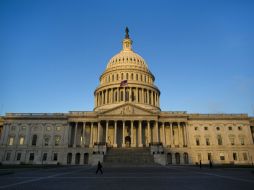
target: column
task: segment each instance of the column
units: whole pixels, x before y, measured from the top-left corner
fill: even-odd
[[[137,146],[142,147],[143,147],[142,140],[142,123],[140,120],[139,122],[138,135],[138,139],[139,145]]]
[[[159,142],[159,134],[158,125],[158,121],[155,121],[155,130],[156,138],[156,142]]]
[[[151,142],[151,134],[150,121],[147,121],[148,133],[148,146]]]
[[[136,101],[134,102],[138,102],[139,99],[138,94],[138,88],[136,86]]]
[[[105,104],[109,103],[108,102],[108,90],[105,90]]]
[[[106,121],[106,127],[105,140],[107,146],[108,138],[108,129],[109,121]]]
[[[93,147],[93,122],[91,122],[90,135],[90,142],[89,147]]]
[[[165,125],[163,121],[162,124],[162,137],[163,145],[166,146],[165,132]]]
[[[188,146],[189,139],[188,132],[188,123],[185,123],[186,137],[186,146]]]
[[[171,122],[170,125],[170,142],[172,148],[173,146],[173,142],[174,144],[173,137],[173,127]]]
[[[123,121],[123,125],[122,136],[122,140],[123,138],[122,143],[122,147],[125,147],[125,121]]]
[[[117,121],[114,121],[114,142],[113,147],[117,147]]]
[[[179,148],[181,144],[180,141],[180,124],[181,123],[177,122],[178,130],[178,142]]]
[[[117,91],[117,102],[120,102],[120,90],[118,86]]]
[[[144,103],[144,89],[142,87],[141,91],[142,89],[142,93],[140,94],[142,94],[141,99],[141,103]]]
[[[133,88],[129,88],[129,101],[132,102],[133,102],[132,89]]]
[[[31,129],[30,125],[27,125],[26,128],[26,138],[25,136],[26,140],[26,145],[29,146],[30,145],[29,141],[30,143],[30,135]],[[4,131],[8,138],[8,134],[10,126],[6,126],[6,130]],[[7,144],[8,139],[4,138],[6,139],[3,139],[3,144]]]
[[[3,145],[4,143],[4,138],[6,131],[6,126],[4,123],[3,128],[0,140],[0,145]]]
[[[154,92],[152,90],[151,93],[151,105],[154,105],[154,101],[153,96]]]
[[[70,128],[69,123],[67,123],[65,128],[65,132],[63,133],[65,133],[64,138],[64,142],[65,140],[64,144],[68,147],[69,147],[70,137]],[[42,141],[42,142],[44,146],[44,138]],[[45,126],[43,127],[44,129],[45,131]]]
[[[85,144],[85,132],[86,122],[83,122],[83,126],[82,135],[82,145],[84,148]]]
[[[97,143],[101,142],[100,141],[100,131],[101,125],[99,120],[97,127]]]
[[[77,130],[78,122],[75,122],[75,126],[74,139],[73,147],[76,147],[76,142]],[[52,136],[52,138],[53,138],[53,137]]]
[[[134,141],[133,128],[134,121],[131,121],[131,147],[134,147]]]

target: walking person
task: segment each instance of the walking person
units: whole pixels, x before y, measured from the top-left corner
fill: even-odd
[[[209,165],[210,169],[213,167],[212,162],[213,161],[209,160]]]
[[[202,163],[200,159],[199,166],[201,170],[202,167]]]
[[[98,161],[96,173],[97,175],[98,171],[102,172],[100,173],[103,174],[102,167],[102,163],[101,165],[100,161]]]

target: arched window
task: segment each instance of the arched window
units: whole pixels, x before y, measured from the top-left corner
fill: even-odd
[[[133,73],[131,73],[131,80],[133,80]]]
[[[118,80],[118,74],[116,74],[116,80]]]
[[[123,73],[121,73],[121,80],[123,80]]]
[[[138,74],[136,74],[136,80],[138,80]]]
[[[115,102],[117,102],[117,90],[115,93]]]
[[[32,145],[35,146],[36,146],[37,140],[37,135],[33,135],[32,140]]]
[[[221,135],[218,135],[217,137],[218,145],[222,145],[222,139]]]

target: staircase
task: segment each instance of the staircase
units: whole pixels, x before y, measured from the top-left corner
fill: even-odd
[[[153,155],[150,154],[150,149],[148,148],[111,148],[107,150],[107,153],[104,157],[104,165],[109,166],[148,166],[155,165]]]

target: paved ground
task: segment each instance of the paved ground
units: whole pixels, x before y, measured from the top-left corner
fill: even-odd
[[[0,176],[0,189],[33,189],[37,190],[44,189],[69,189],[73,190],[82,189],[96,189],[124,190],[143,189],[147,190],[152,189],[171,189],[204,190],[217,189],[215,190],[226,189],[235,190],[239,189],[244,190],[254,189],[254,169],[249,168],[244,169],[234,168],[215,169],[204,168],[200,169],[195,167],[187,167],[179,166],[163,167],[159,166],[149,167],[134,167],[128,168],[120,167],[104,168],[104,174],[95,175],[95,168],[93,167],[83,166],[85,167],[69,167],[40,169],[21,169],[15,170],[13,174],[3,175]]]

